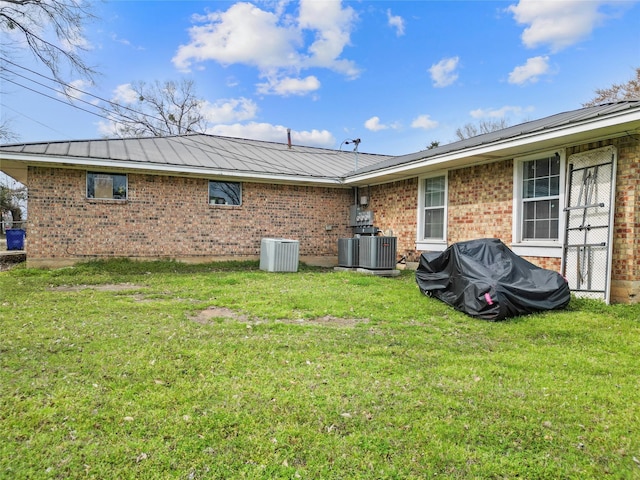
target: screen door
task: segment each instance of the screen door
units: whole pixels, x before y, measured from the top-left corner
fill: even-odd
[[[563,249],[562,272],[568,281],[571,290],[576,296],[600,299],[609,304],[613,221],[615,197],[616,147],[610,146],[586,152],[572,155],[568,159],[567,191],[565,212],[566,218],[565,240]]]

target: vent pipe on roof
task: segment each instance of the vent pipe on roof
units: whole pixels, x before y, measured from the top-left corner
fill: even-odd
[[[288,148],[290,149],[292,148],[291,133],[291,129],[289,128],[287,128],[287,132]]]

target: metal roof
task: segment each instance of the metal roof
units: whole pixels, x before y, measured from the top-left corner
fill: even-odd
[[[406,155],[392,157],[375,164],[359,168],[356,175],[383,170],[394,167],[435,158],[452,153],[517,138],[523,136],[552,130],[595,120],[600,118],[622,114],[635,110],[640,110],[640,99],[604,104],[561,113],[473,137],[434,148]]]
[[[546,148],[572,141],[593,141],[595,135],[621,135],[628,129],[640,129],[640,100],[630,100],[580,109],[557,114],[427,150],[400,156],[380,155],[302,146],[201,134],[159,137],[43,142],[20,144],[0,145],[0,160],[5,171],[14,169],[9,175],[27,167],[25,162],[72,165],[78,168],[129,168],[190,175],[229,176],[241,179],[329,184],[353,184],[390,181],[438,166],[450,167],[522,153],[533,146]]]
[[[388,159],[389,155],[381,155],[310,147],[244,139],[201,134],[191,134],[179,136],[61,141],[4,145],[0,146],[0,155],[17,154],[22,157],[27,156],[35,162],[38,158],[57,159],[58,163],[64,162],[94,164],[99,161],[103,167],[111,165],[121,167],[126,164],[133,168],[147,169],[153,166],[155,170],[165,169],[175,172],[185,169],[193,172],[195,168],[202,173],[208,171],[221,175],[234,173],[235,177],[242,173],[248,177],[256,175],[271,176],[286,176],[338,180],[353,172],[357,166],[366,167]]]

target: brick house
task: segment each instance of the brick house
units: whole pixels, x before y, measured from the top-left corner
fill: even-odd
[[[257,258],[263,237],[282,237],[300,240],[300,260],[313,264],[336,265],[338,239],[352,236],[349,208],[366,200],[361,207],[374,212],[376,226],[398,238],[398,256],[415,263],[422,251],[441,251],[453,242],[486,237],[499,238],[521,256],[542,267],[564,271],[574,291],[616,302],[637,302],[640,297],[640,101],[625,101],[566,112],[432,149],[401,156],[389,156],[202,135],[153,138],[34,143],[0,146],[0,170],[29,186],[27,260],[33,266],[65,265],[89,258],[121,257],[142,258],[173,258],[184,262]]]

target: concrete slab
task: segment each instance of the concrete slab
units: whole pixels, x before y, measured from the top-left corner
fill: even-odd
[[[350,272],[363,274],[368,275],[388,277],[395,277],[400,275],[400,270],[394,269],[369,269],[357,267],[341,267],[337,266],[339,267],[334,267],[334,271]]]
[[[26,251],[24,250],[0,250],[0,257],[7,257],[18,256],[22,255],[22,256],[26,255]]]

